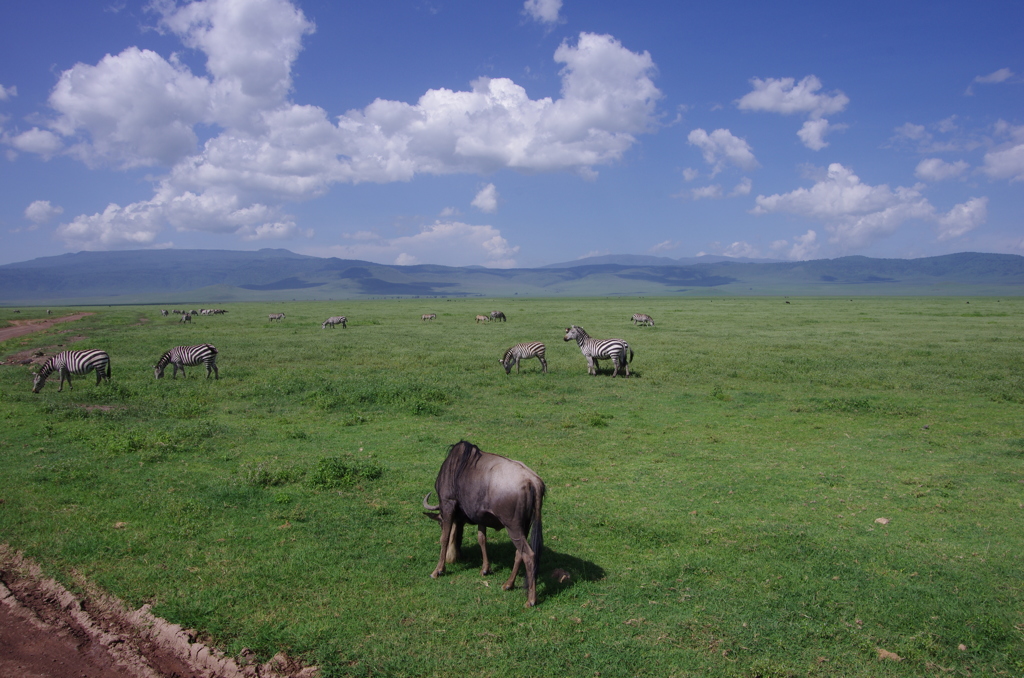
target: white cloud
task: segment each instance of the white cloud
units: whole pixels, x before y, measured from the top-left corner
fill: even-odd
[[[3,85],[0,85],[0,101],[5,101],[12,97],[17,96],[17,90],[15,86],[4,87]]]
[[[1005,82],[1011,79],[1015,75],[1011,69],[1004,67],[984,76],[976,76],[971,84],[967,89],[964,94],[968,96],[973,96],[973,84],[996,84]]]
[[[994,179],[1008,179],[1012,182],[1024,181],[1024,126],[1012,126],[1000,120],[996,127],[996,133],[1001,136],[1008,136],[1010,140],[999,147],[986,153],[984,157],[984,166],[981,170]]]
[[[722,186],[718,184],[695,188],[691,190],[691,194],[694,200],[705,199],[717,199],[722,197]]]
[[[792,260],[805,260],[810,259],[816,256],[819,249],[819,245],[817,241],[817,233],[813,230],[808,230],[804,235],[795,237],[792,246],[788,241],[783,239],[772,242],[769,248],[771,252],[777,256],[786,258]]]
[[[19,151],[37,154],[47,159],[59,153],[63,147],[63,143],[59,137],[48,130],[42,130],[34,126],[32,129],[4,140]]]
[[[964,161],[958,161],[954,163],[948,163],[938,158],[928,158],[920,161],[916,167],[915,174],[918,178],[927,181],[941,181],[962,176],[969,168],[969,164]]]
[[[824,136],[828,133],[837,130],[845,129],[847,126],[843,124],[830,124],[828,120],[824,118],[818,118],[805,121],[802,128],[796,133],[806,147],[812,150],[818,151],[828,146],[828,142],[824,141]]]
[[[489,183],[479,191],[471,203],[476,208],[486,213],[493,213],[497,211],[498,201],[498,193],[494,183]]]
[[[648,251],[653,254],[655,253],[669,251],[677,249],[680,246],[681,242],[677,241],[666,240],[651,247]]]
[[[752,181],[748,178],[744,177],[733,189],[729,196],[736,196],[749,195],[752,189]]]
[[[737,241],[728,246],[723,252],[723,256],[735,257],[756,258],[760,256],[759,250],[752,245],[744,241]]]
[[[753,214],[763,214],[776,212],[789,213],[820,221],[831,234],[830,241],[842,249],[859,248],[890,235],[906,222],[914,220],[932,221],[939,224],[941,240],[961,234],[984,222],[987,199],[974,199],[962,205],[957,205],[944,215],[938,213],[934,207],[920,192],[923,186],[890,188],[886,185],[871,186],[862,182],[852,171],[838,163],[829,165],[827,176],[816,183],[809,189],[800,188],[788,193],[769,196],[758,195]]]
[[[78,216],[70,223],[61,225],[57,230],[57,235],[70,249],[101,250],[123,247],[138,247],[153,244],[157,235],[163,228],[158,211],[153,209],[151,203],[139,203],[123,207],[111,202],[102,213]]]
[[[27,207],[24,212],[24,216],[35,224],[40,225],[47,222],[63,213],[64,210],[61,206],[53,205],[47,200],[36,200]]]
[[[686,182],[692,181],[700,176],[700,172],[693,168],[688,168],[683,169],[683,177]]]
[[[796,113],[806,114],[814,120],[844,110],[850,99],[839,90],[830,95],[817,93],[823,85],[815,75],[809,75],[796,84],[795,78],[769,78],[765,80],[754,78],[750,81],[755,89],[737,100],[737,106],[742,110],[774,112],[788,115]]]
[[[480,265],[496,268],[510,268],[516,265],[515,256],[519,251],[519,246],[511,246],[498,229],[488,225],[472,225],[459,222],[444,222],[438,221],[414,235],[389,238],[374,236],[368,238],[366,232],[345,238],[354,240],[353,244],[339,245],[328,248],[332,256],[409,265],[422,261],[443,265],[457,266]]]
[[[77,219],[60,233],[76,243],[95,235],[94,244],[124,240],[112,234],[141,232],[120,222],[120,214],[136,225],[146,213],[146,232],[162,223],[182,229],[235,233],[245,238],[303,233],[281,209],[281,203],[319,197],[337,183],[408,181],[419,174],[488,173],[504,168],[533,172],[567,171],[592,178],[596,166],[617,162],[636,142],[636,135],[656,130],[656,104],[662,95],[651,80],[656,68],[648,52],[632,53],[611,36],[581,33],[575,43],[563,42],[553,54],[562,79],[561,97],[530,99],[524,88],[507,78],[480,78],[467,91],[429,90],[414,103],[380,100],[333,118],[323,108],[291,102],[293,63],[313,25],[289,0],[200,0],[182,6],[170,0],[156,0],[151,6],[159,15],[159,28],[206,55],[206,75],[196,75],[173,55],[168,60],[153,51],[131,47],[94,65],[77,64],[62,74],[48,101],[55,114],[45,127],[1,139],[13,149],[49,156],[66,152],[92,166],[169,168],[157,181],[152,199]],[[197,127],[215,134],[201,145]]]
[[[961,236],[983,224],[987,219],[987,198],[972,198],[965,203],[956,205],[946,214],[940,217],[938,221],[939,227],[938,241],[942,241]]]
[[[795,114],[804,114],[809,118],[797,133],[802,142],[806,147],[816,151],[824,148],[829,144],[823,140],[826,133],[839,129],[845,129],[845,125],[830,124],[824,116],[844,111],[850,100],[841,90],[830,94],[818,93],[823,85],[815,75],[804,77],[798,84],[794,78],[770,78],[763,80],[756,78],[751,80],[754,89],[735,102],[741,110],[772,112],[786,115]]]
[[[524,13],[539,22],[547,24],[553,24],[560,21],[559,13],[562,6],[562,0],[527,0],[524,4]]]
[[[735,136],[728,129],[716,129],[709,135],[703,128],[690,131],[687,142],[701,149],[704,160],[712,167],[712,177],[724,169],[727,164],[731,164],[743,169],[754,169],[759,165],[748,143],[743,139]]]

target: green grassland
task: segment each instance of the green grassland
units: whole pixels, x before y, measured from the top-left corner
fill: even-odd
[[[97,387],[91,374],[58,394],[56,377],[34,395],[28,366],[0,367],[0,541],[22,550],[69,586],[79,574],[134,606],[151,603],[155,614],[192,629],[233,656],[249,647],[263,661],[281,650],[322,667],[325,676],[784,676],[1023,675],[1024,660],[1024,298],[661,298],[242,302],[187,326],[149,306],[94,308],[92,316],[0,344],[2,356],[44,347],[104,348],[112,357],[113,381]],[[461,439],[528,464],[547,483],[539,606],[524,610],[524,590],[501,591],[515,553],[504,532],[490,535],[495,575],[481,578],[475,536],[467,529],[464,561],[433,581],[439,527],[421,509],[449,445]],[[568,324],[581,324],[593,337],[626,339],[635,352],[632,378],[590,377],[577,345],[561,341]],[[154,380],[152,365],[171,346],[206,342],[219,347],[220,380],[206,380],[200,366],[183,378]],[[533,359],[507,377],[497,361],[512,343],[545,341],[550,374]],[[475,324],[473,317],[496,309],[506,312],[508,323]],[[347,314],[349,329],[320,329],[324,317]],[[633,327],[633,312],[650,313],[657,327]],[[556,567],[572,574],[566,583],[550,578]],[[284,322],[268,323],[268,312],[286,312]],[[46,312],[22,308],[21,320]],[[879,659],[879,648],[902,659]]]

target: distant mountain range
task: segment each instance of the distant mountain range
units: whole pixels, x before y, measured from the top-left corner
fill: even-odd
[[[861,256],[794,262],[703,257],[681,260],[633,255],[610,255],[532,269],[497,269],[427,265],[401,266],[302,255],[278,248],[248,251],[174,249],[74,253],[0,266],[0,305],[116,304],[401,297],[441,297],[722,295],[1024,295],[1024,256],[999,254],[965,253],[917,259],[875,259]]]

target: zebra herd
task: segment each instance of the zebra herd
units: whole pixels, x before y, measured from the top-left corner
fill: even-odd
[[[50,375],[57,371],[60,378],[58,392],[62,392],[65,380],[72,391],[71,375],[82,376],[95,371],[98,385],[111,378],[110,356],[101,349],[63,351],[49,358],[34,375],[32,391],[38,394]],[[581,327],[573,325],[565,329],[564,342],[576,341],[588,364],[588,374],[597,375],[600,360],[611,360],[614,367],[612,377],[622,372],[625,377],[630,376],[629,365],[635,354],[626,341],[619,339],[596,340]],[[176,378],[179,369],[185,377],[185,368],[204,364],[208,377],[220,378],[216,362],[218,350],[209,343],[189,346],[177,346],[164,353],[154,367],[155,378],[163,378],[165,368],[169,363],[173,368],[172,378]],[[544,374],[548,372],[544,343],[538,342],[521,342],[507,349],[499,362],[510,375],[513,364],[519,374],[521,360],[537,358]],[[322,329],[340,324],[347,329],[347,316],[331,316],[322,323]],[[653,327],[654,322],[650,315],[637,313],[632,316],[633,323]],[[505,314],[494,310],[489,316],[477,315],[476,322],[505,319]],[[174,314],[181,314],[181,322],[191,322],[191,315],[200,313],[174,310]],[[268,315],[270,321],[285,319],[283,312]],[[434,320],[437,314],[423,314],[421,320]],[[222,310],[204,309],[201,313],[226,313]],[[161,310],[161,315],[168,316],[168,310]]]

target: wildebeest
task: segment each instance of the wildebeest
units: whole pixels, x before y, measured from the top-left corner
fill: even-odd
[[[482,315],[478,315],[475,317],[476,323],[482,322],[481,321],[485,322],[489,322],[491,317]]]
[[[430,577],[435,578],[445,573],[445,563],[460,560],[463,529],[466,523],[478,525],[478,538],[483,560],[481,575],[488,575],[491,571],[486,549],[486,528],[506,529],[517,550],[511,575],[502,588],[507,591],[514,587],[520,564],[524,564],[527,589],[527,608],[536,604],[536,582],[543,546],[541,510],[546,487],[537,474],[520,462],[482,451],[475,445],[466,441],[461,441],[451,446],[435,482],[438,504],[434,507],[427,503],[430,493],[424,497],[423,506],[429,511],[439,511],[425,514],[441,524],[441,548],[439,562]]]

